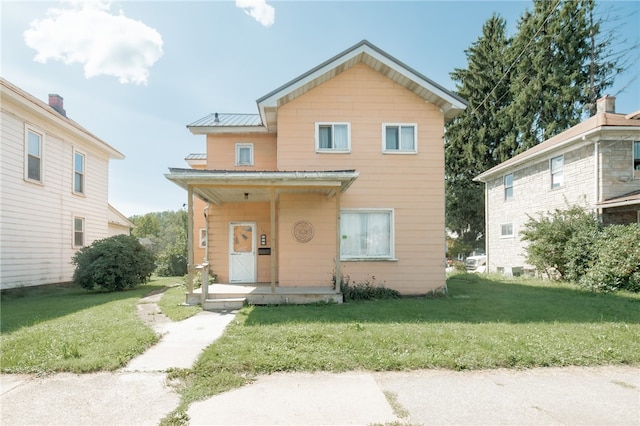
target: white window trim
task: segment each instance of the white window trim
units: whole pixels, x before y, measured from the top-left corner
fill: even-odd
[[[414,155],[418,153],[418,123],[382,123],[382,127],[381,131],[382,135],[382,150],[383,154]],[[407,127],[412,126],[414,129],[414,150],[403,150],[399,149],[395,150],[387,149],[386,146],[386,129],[388,126]]]
[[[514,195],[514,174],[512,173],[508,173],[503,176],[504,197],[504,201],[508,201],[513,199]],[[511,185],[507,186],[506,180],[507,176],[511,176]],[[511,196],[507,197],[507,188],[511,188]]]
[[[77,195],[85,196],[86,192],[86,177],[87,161],[87,157],[85,153],[75,149],[73,151],[73,155],[72,186],[72,192]],[[82,191],[80,192],[75,189],[76,165],[76,155],[80,155],[83,157],[82,184]]]
[[[206,228],[200,228],[199,231],[199,248],[206,248],[207,241],[207,237]]]
[[[235,143],[235,166],[254,166],[254,144],[252,143],[242,142],[244,143]],[[240,163],[240,152],[241,148],[250,148],[250,159],[249,163]]]
[[[395,256],[395,210],[392,208],[348,208],[340,210],[340,215],[344,212],[372,213],[381,212],[388,212],[390,215],[390,252],[389,256],[366,257],[358,256],[344,256],[340,248],[340,261],[395,261],[399,260]]]
[[[634,164],[636,159],[635,156],[635,146],[636,144],[640,144],[640,141],[634,140],[631,145],[631,150],[632,150],[631,154],[632,160],[632,176],[636,179],[640,179],[640,170],[636,169]]]
[[[73,215],[72,220],[72,247],[75,248],[81,248],[86,246],[86,218],[83,216]],[[76,238],[75,240],[76,232],[75,223],[76,219],[81,219],[82,221],[82,230],[83,244],[81,245],[76,245]]]
[[[514,238],[515,235],[514,226],[512,222],[510,223],[504,223],[500,224],[500,238],[503,239],[510,239]],[[507,225],[511,225],[511,234],[503,234],[503,227]]]
[[[44,162],[45,134],[44,132],[32,126],[25,124],[24,139],[24,180],[33,183],[43,185],[44,183]],[[40,180],[29,178],[28,165],[29,151],[28,140],[28,136],[30,132],[36,134],[40,136]]]
[[[351,153],[351,122],[315,122],[315,149],[316,153]],[[327,148],[320,148],[319,133],[320,126],[332,126],[332,133],[335,125],[347,125],[347,149]]]
[[[564,175],[564,166],[565,168],[564,154],[556,156],[555,156],[549,159],[550,184],[550,186],[552,190],[556,190],[564,187],[565,186]],[[562,158],[562,166],[561,170],[562,176],[562,182],[559,186],[555,187],[554,188],[553,176],[554,178],[553,164],[553,160],[557,158]]]

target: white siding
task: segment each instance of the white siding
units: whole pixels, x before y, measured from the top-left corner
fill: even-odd
[[[50,120],[12,104],[3,98],[1,123],[0,176],[0,289],[70,281],[73,273],[71,259],[75,252],[73,245],[73,217],[78,216],[85,218],[85,244],[108,236],[108,153],[95,148],[87,142],[65,131]],[[43,184],[28,182],[24,179],[24,136],[26,124],[44,132],[42,168]],[[86,171],[85,196],[73,195],[73,153],[74,147],[86,155]]]

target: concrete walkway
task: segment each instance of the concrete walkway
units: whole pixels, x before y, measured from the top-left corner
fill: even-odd
[[[254,383],[191,405],[188,411],[191,425],[360,425],[383,424],[440,425],[640,425],[640,368],[622,366],[587,368],[572,367],[522,370],[493,370],[462,372],[440,370],[382,373],[374,372],[277,374],[259,377]],[[235,314],[202,312],[184,321],[170,322],[160,313],[154,301],[161,297],[157,293],[139,304],[140,316],[164,336],[159,343],[117,372],[80,375],[66,373],[40,378],[22,375],[0,375],[0,425],[155,425],[179,405],[179,397],[166,382],[165,369],[189,367],[206,347],[221,335]]]

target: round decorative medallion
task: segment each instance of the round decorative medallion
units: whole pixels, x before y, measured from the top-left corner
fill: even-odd
[[[292,234],[295,240],[301,243],[306,243],[310,241],[313,237],[314,233],[313,227],[311,223],[305,220],[302,220],[295,223],[292,228]]]

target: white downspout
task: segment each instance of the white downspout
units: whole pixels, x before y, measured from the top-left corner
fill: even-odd
[[[594,192],[593,209],[599,219],[602,220],[600,210],[596,208],[596,204],[600,201],[599,196],[600,198],[599,187],[599,140],[594,141]]]
[[[205,225],[206,240],[205,243],[205,255],[204,262],[206,263],[210,263],[209,256],[209,219],[208,215],[210,206],[210,204],[208,201],[205,208],[204,207]]]

